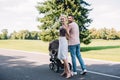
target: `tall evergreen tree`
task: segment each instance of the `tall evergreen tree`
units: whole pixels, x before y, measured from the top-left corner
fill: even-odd
[[[42,23],[42,25],[38,26],[41,31],[41,39],[46,41],[50,41],[54,39],[58,38],[58,30],[60,25],[59,22],[59,17],[61,14],[65,14],[66,15],[70,14],[74,15],[75,19],[76,22],[78,23],[80,32],[80,38],[81,42],[85,43],[86,44],[90,43],[90,39],[89,34],[90,34],[87,28],[89,26],[89,22],[90,24],[92,20],[88,18],[89,11],[92,10],[87,8],[90,6],[87,2],[86,2],[82,0],[47,0],[41,3],[38,3],[38,4],[37,8],[40,14],[44,14],[44,16],[43,17],[39,17],[38,20],[38,21]]]

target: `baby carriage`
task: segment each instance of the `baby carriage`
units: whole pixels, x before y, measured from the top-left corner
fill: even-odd
[[[61,62],[62,61],[57,58],[58,53],[59,41],[60,40],[53,40],[55,41],[51,41],[49,44],[49,49],[50,61],[49,68],[55,72],[59,72],[60,69],[64,69],[64,64]],[[71,71],[71,64],[69,63],[68,62],[69,66],[69,67]]]

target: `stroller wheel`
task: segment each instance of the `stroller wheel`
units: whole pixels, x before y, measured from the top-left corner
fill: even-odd
[[[69,66],[70,71],[72,69],[72,65],[69,63],[68,62]]]
[[[52,63],[50,63],[49,66],[50,69],[53,70],[54,64]]]
[[[56,64],[54,64],[53,71],[55,72],[59,72],[59,66]]]

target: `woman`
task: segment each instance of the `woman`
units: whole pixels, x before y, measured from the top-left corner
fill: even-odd
[[[68,42],[66,36],[69,36],[67,25],[66,23],[67,19],[65,16],[61,16],[60,19],[62,26],[60,27],[59,34],[59,47],[58,54],[58,58],[63,61],[64,65],[64,72],[60,75],[62,76],[66,75],[66,78],[70,78],[72,75],[70,70],[69,67],[67,57],[68,59]]]

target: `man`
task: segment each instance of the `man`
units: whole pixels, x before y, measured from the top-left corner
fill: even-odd
[[[77,75],[76,64],[76,56],[81,66],[82,70],[83,71],[79,74],[83,75],[87,73],[85,72],[87,72],[86,67],[80,53],[80,45],[79,32],[79,28],[77,23],[75,22],[74,21],[74,16],[72,15],[68,15],[68,19],[69,25],[68,24],[69,29],[69,32],[70,36],[68,40],[68,43],[71,56],[73,68],[73,75]]]

